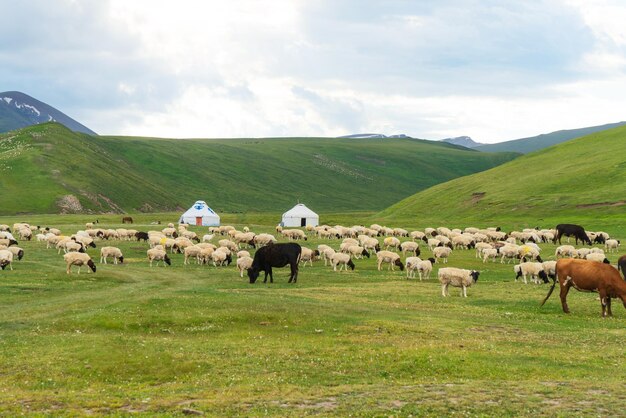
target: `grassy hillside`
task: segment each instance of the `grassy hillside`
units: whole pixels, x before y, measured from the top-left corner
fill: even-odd
[[[1,200],[0,214],[78,212],[163,211],[185,209],[198,199],[206,200],[216,211],[281,211],[289,208],[299,200],[318,211],[356,210],[379,210],[404,197],[443,181],[490,168],[512,159],[516,154],[488,154],[465,150],[458,147],[413,139],[346,139],[312,138],[248,139],[200,139],[186,140],[116,137],[98,137],[75,133],[58,124],[48,123],[0,135],[0,188],[11,198]]]
[[[604,218],[626,218],[626,131],[626,127],[620,127],[574,140],[523,156],[493,169],[438,185],[401,201],[378,214],[376,218],[389,222],[409,222],[413,224],[418,220],[444,222],[448,225],[470,221],[476,223],[488,223],[493,220],[514,219],[518,222],[534,223],[550,220],[586,219],[597,224]]]
[[[482,145],[474,148],[474,149],[485,152],[512,152],[527,153],[538,150],[573,139],[592,134],[598,132],[623,126],[626,122],[619,122],[610,124],[569,130],[562,130],[536,136],[493,144]]]

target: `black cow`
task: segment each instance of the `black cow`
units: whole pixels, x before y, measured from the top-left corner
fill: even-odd
[[[261,271],[265,272],[264,284],[267,282],[268,273],[272,284],[273,282],[272,267],[283,267],[289,264],[291,271],[290,277],[288,282],[296,283],[298,272],[298,263],[300,259],[302,249],[300,245],[296,243],[279,243],[265,246],[261,248],[255,253],[252,265],[248,272],[250,283],[255,283]]]
[[[149,236],[147,232],[143,232],[139,231],[135,233],[135,238],[139,241],[144,240],[142,241],[147,242],[149,238]]]
[[[560,245],[562,236],[575,237],[576,243],[577,245],[579,240],[589,245],[593,245],[591,241],[585,232],[584,228],[582,226],[573,224],[560,224],[556,226],[556,232],[553,243],[557,243],[557,239]]]

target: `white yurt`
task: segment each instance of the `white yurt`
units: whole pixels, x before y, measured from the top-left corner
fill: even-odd
[[[294,227],[317,226],[319,223],[319,216],[314,212],[303,204],[299,203],[288,211],[282,215],[282,220],[281,225],[285,227]]]
[[[196,201],[191,208],[190,208],[180,217],[179,223],[183,223],[200,226],[220,226],[220,217],[203,201]]]

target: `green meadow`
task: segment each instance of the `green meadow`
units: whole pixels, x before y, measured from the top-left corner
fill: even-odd
[[[460,289],[452,288],[448,298],[443,298],[436,276],[437,263],[429,280],[407,279],[401,271],[377,271],[374,259],[355,260],[355,271],[334,272],[321,261],[301,268],[297,284],[287,284],[288,269],[275,269],[275,282],[250,284],[245,276],[241,279],[235,267],[183,266],[183,255],[174,255],[172,267],[149,267],[146,257],[147,244],[130,241],[96,242],[121,247],[126,258],[124,265],[100,265],[95,274],[66,274],[62,256],[40,242],[21,242],[26,257],[14,263],[14,271],[0,271],[0,415],[52,415],[177,416],[203,414],[214,416],[621,416],[626,398],[622,387],[626,377],[623,343],[626,333],[626,311],[615,301],[614,318],[602,319],[596,294],[569,293],[570,315],[563,314],[556,294],[542,307],[538,307],[549,286],[514,282],[513,264],[483,263],[475,258],[473,250],[455,250],[447,265],[481,270],[479,281],[468,290],[468,298],[459,297]],[[95,217],[82,215],[0,216],[0,224],[26,221],[43,226],[56,226],[69,235]],[[256,232],[272,232],[280,214],[224,214],[222,223],[249,227]],[[369,224],[374,212],[321,214],[322,223]],[[134,215],[136,230],[162,229],[150,222],[176,222],[178,214]],[[120,216],[101,215],[99,227],[121,227]],[[601,228],[617,238],[626,236],[624,227],[616,224]],[[386,224],[413,229],[442,226],[416,222]],[[322,242],[337,248],[341,241],[310,239],[302,244],[313,248]],[[554,259],[554,244],[541,244],[543,259]],[[99,262],[99,248],[88,251]],[[506,231],[514,226],[506,221],[500,224]],[[431,255],[421,244],[423,258]],[[201,235],[207,228],[193,227]],[[610,253],[613,264],[619,255]]]

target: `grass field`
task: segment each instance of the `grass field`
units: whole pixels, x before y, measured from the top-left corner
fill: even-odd
[[[454,251],[449,266],[480,268],[482,276],[464,300],[454,287],[449,298],[442,298],[434,269],[431,280],[406,280],[403,272],[376,271],[374,260],[356,260],[356,271],[336,273],[319,263],[301,269],[297,285],[287,284],[288,270],[276,270],[274,284],[249,284],[232,267],[182,266],[182,255],[174,255],[172,267],[149,268],[145,257],[146,243],[114,242],[124,250],[127,264],[99,266],[96,274],[66,275],[62,257],[38,242],[22,242],[27,256],[10,271],[0,271],[0,373],[0,415],[84,415],[88,414],[139,415],[181,415],[195,411],[210,415],[283,416],[441,416],[445,415],[492,416],[623,416],[625,370],[623,352],[626,312],[616,304],[613,318],[602,320],[596,295],[570,292],[571,315],[564,315],[555,296],[542,308],[538,307],[549,286],[515,283],[511,265],[478,263],[472,251]],[[31,221],[73,233],[92,217],[66,216],[34,216]],[[255,232],[272,231],[276,217],[250,215],[243,221]],[[372,214],[334,214],[323,217],[322,222],[355,224]],[[138,229],[147,230],[152,220],[175,221],[175,214],[138,215]],[[603,229],[620,239],[626,235],[622,225]],[[102,217],[100,226],[119,227],[114,218]],[[32,219],[0,216],[0,224]],[[555,246],[544,244],[542,255],[550,259]],[[312,240],[302,244],[313,247],[322,241]],[[99,249],[91,249],[92,258],[99,258]],[[244,226],[233,217],[224,221]]]

